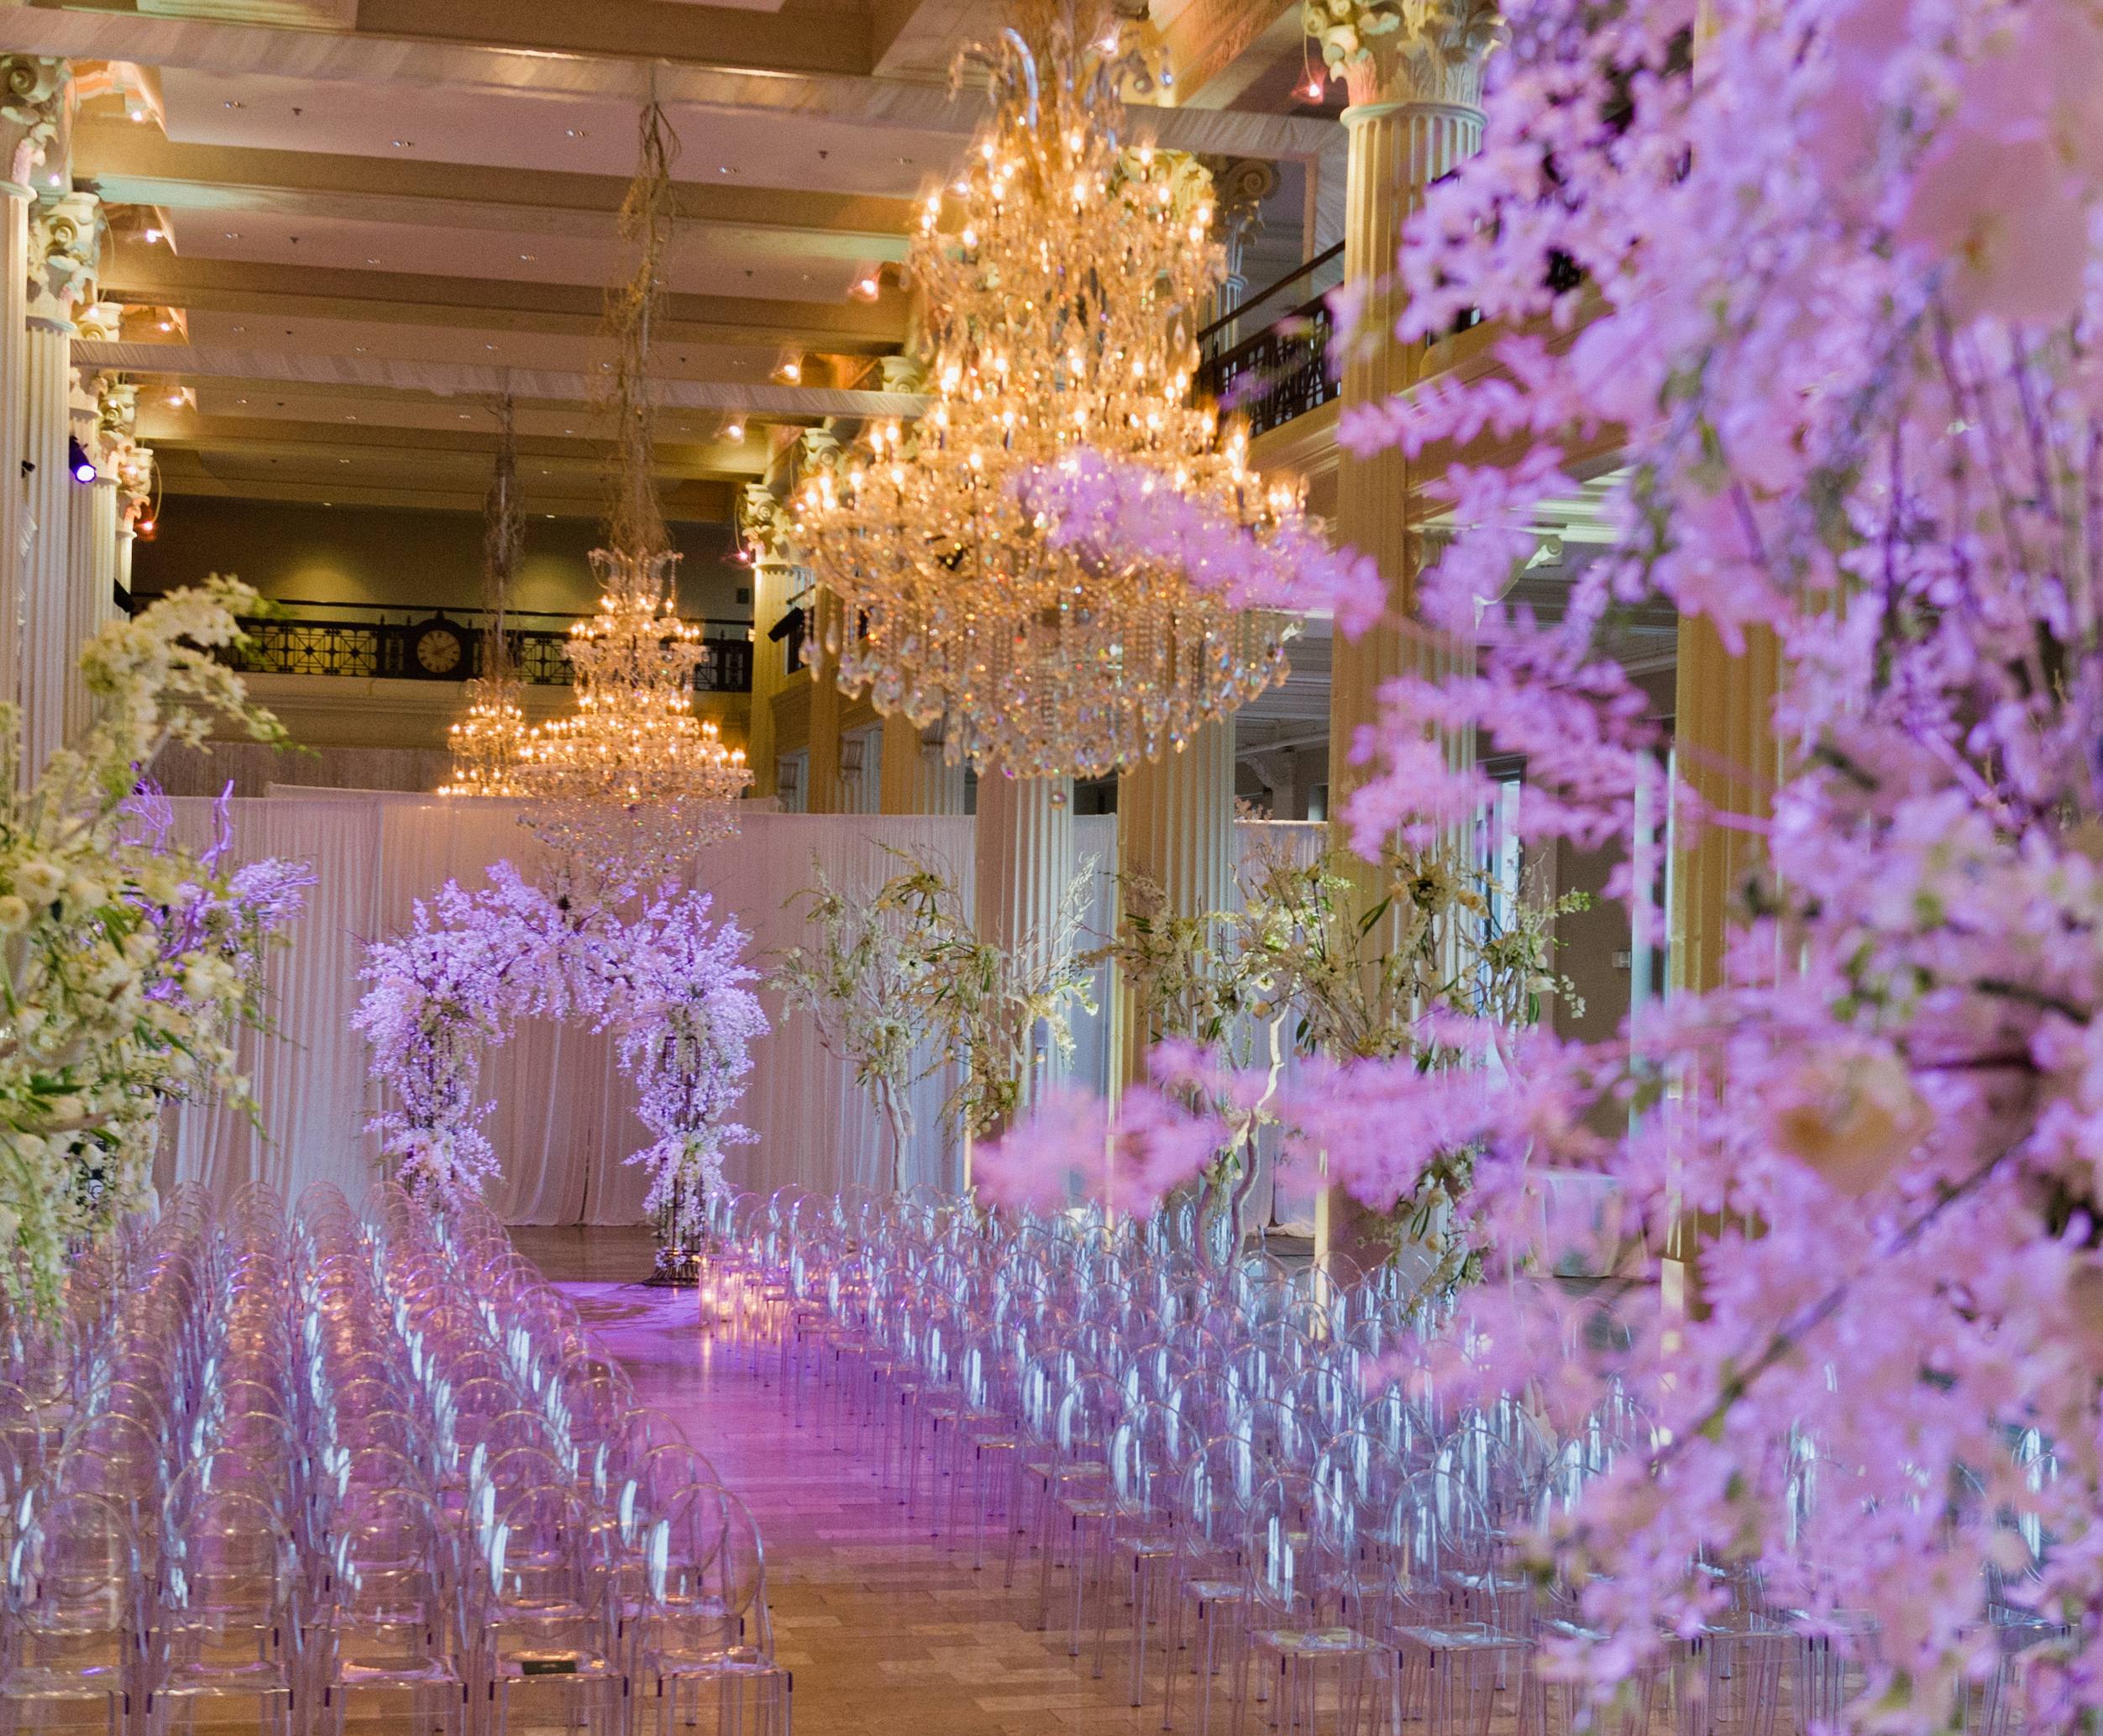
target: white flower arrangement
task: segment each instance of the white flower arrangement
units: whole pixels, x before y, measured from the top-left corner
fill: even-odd
[[[80,746],[53,755],[32,787],[22,787],[16,708],[0,705],[0,1288],[36,1308],[55,1300],[71,1256],[123,1212],[146,1203],[163,1101],[218,1090],[247,1099],[230,1041],[239,1025],[260,1019],[260,954],[274,931],[298,913],[309,875],[276,863],[226,869],[226,837],[202,858],[172,845],[167,826],[138,795],[140,774],[169,741],[202,745],[216,711],[263,742],[284,739],[274,718],[248,703],[240,679],[210,653],[239,639],[236,615],[260,606],[253,591],[215,574],[201,590],[175,592],[131,620],[108,624],[84,647],[80,663],[101,718]]]

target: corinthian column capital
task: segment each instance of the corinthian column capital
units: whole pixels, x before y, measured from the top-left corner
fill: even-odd
[[[65,87],[71,76],[68,63],[62,59],[17,53],[0,55],[0,156],[7,181],[26,191],[33,171],[44,160],[46,148],[57,136],[63,119]]]
[[[1308,34],[1317,40],[1329,71],[1345,77],[1353,107],[1377,103],[1424,103],[1480,108],[1483,66],[1503,28],[1494,0],[1303,0],[1303,20]]]
[[[30,317],[70,323],[71,309],[94,302],[102,239],[107,226],[98,197],[84,191],[40,194],[30,214]]]

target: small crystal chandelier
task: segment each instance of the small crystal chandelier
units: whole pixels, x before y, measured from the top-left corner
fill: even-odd
[[[519,791],[533,803],[525,821],[549,846],[605,867],[664,869],[737,831],[733,803],[748,783],[744,753],[722,746],[716,725],[693,715],[694,669],[708,654],[698,632],[673,613],[673,575],[679,556],[669,552],[642,559],[601,549],[590,555],[602,591],[597,615],[573,627],[569,656],[577,672],[577,711],[527,734],[516,776]]]
[[[477,677],[465,684],[467,705],[464,715],[450,726],[451,779],[438,793],[449,796],[515,797],[522,793],[517,777],[519,760],[527,732],[524,715],[513,695],[517,680],[504,684]]]
[[[1188,155],[1130,146],[1120,87],[1150,88],[1151,75],[1123,23],[1083,33],[1070,3],[1037,8],[1033,42],[1011,29],[989,61],[995,113],[947,191],[961,207],[961,228],[938,233],[942,192],[927,200],[909,267],[927,298],[934,403],[915,426],[879,422],[856,450],[806,479],[795,501],[800,546],[819,580],[842,601],[826,632],[842,685],[923,726],[945,722],[945,754],[1025,775],[1099,775],[1154,758],[1284,678],[1291,617],[1232,610],[1168,561],[1108,559],[1085,541],[1066,541],[1019,496],[1021,483],[1083,448],[1145,469],[1163,487],[1238,527],[1265,531],[1299,507],[1246,468],[1246,437],[1190,399],[1198,328],[1225,275],[1208,175]]]
[[[724,747],[715,724],[693,714],[693,672],[708,654],[699,631],[678,619],[674,605],[676,563],[658,501],[651,424],[650,333],[662,294],[673,214],[671,165],[678,144],[654,100],[642,113],[640,164],[621,213],[622,234],[639,249],[634,271],[609,295],[605,333],[614,347],[611,401],[616,434],[610,476],[609,548],[590,553],[601,591],[596,616],[572,626],[569,658],[576,672],[577,711],[527,734],[514,781],[530,805],[522,819],[542,840],[605,879],[633,884],[665,877],[700,849],[737,831],[735,802],[748,782],[743,752]]]
[[[511,659],[505,622],[522,541],[522,523],[516,492],[517,441],[512,400],[507,394],[498,405],[499,442],[491,485],[485,500],[482,606],[489,619],[483,639],[481,674],[464,684],[465,711],[449,730],[452,778],[438,792],[442,795],[511,797],[520,794],[515,774],[527,732],[519,676]]]

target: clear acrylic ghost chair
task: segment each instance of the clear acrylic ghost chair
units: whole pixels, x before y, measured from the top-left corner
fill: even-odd
[[[1248,1640],[1243,1652],[1243,1681],[1251,1661],[1276,1662],[1277,1697],[1272,1708],[1274,1719],[1285,1731],[1351,1736],[1371,1707],[1368,1688],[1381,1652],[1376,1639],[1356,1628],[1321,1622],[1319,1608],[1314,1485],[1303,1474],[1288,1473],[1266,1480],[1250,1506],[1245,1571],[1250,1594]],[[1250,1701],[1246,1687],[1237,1701],[1236,1730],[1241,1730]],[[1335,1666],[1334,1699],[1322,1691],[1324,1666]]]
[[[610,1733],[616,1724],[625,1683],[612,1654],[605,1598],[607,1575],[591,1551],[603,1534],[566,1481],[517,1491],[504,1502],[471,1553],[468,1626],[475,1662],[472,1677],[492,1736],[507,1736],[515,1713],[521,1728],[546,1726],[554,1711],[562,1727]]]
[[[1249,1591],[1245,1569],[1249,1508],[1270,1471],[1242,1435],[1224,1433],[1198,1446],[1183,1466],[1177,1500],[1177,1584],[1170,1614],[1169,1669],[1164,1698],[1163,1727],[1172,1726],[1179,1655],[1185,1648],[1183,1622],[1186,1611],[1193,1616],[1202,1637],[1202,1647],[1191,1646],[1190,1670],[1200,1676],[1197,1689],[1198,1728],[1203,1733],[1210,1724],[1214,1681],[1224,1670],[1232,1683],[1238,1673],[1232,1666],[1243,1642]]]
[[[301,1712],[302,1617],[297,1602],[302,1581],[291,1534],[276,1512],[249,1495],[214,1487],[168,1515],[146,1665],[148,1727],[153,1736],[225,1722],[228,1706],[256,1705],[260,1729],[291,1731]]]
[[[139,1563],[131,1527],[116,1505],[92,1493],[66,1492],[34,1504],[9,1556],[0,1681],[0,1728],[8,1734],[77,1725],[80,1710],[101,1702],[109,1736],[128,1728],[137,1687]]]
[[[1109,1608],[1119,1579],[1109,1571],[1111,1560],[1131,1563],[1129,1581],[1131,1613],[1130,1705],[1143,1704],[1146,1639],[1150,1626],[1179,1601],[1173,1569],[1178,1553],[1179,1480],[1190,1451],[1177,1411],[1161,1403],[1143,1401],[1125,1409],[1111,1437],[1109,1449],[1108,1510],[1099,1597],[1094,1676],[1103,1675]],[[1167,1669],[1172,1674],[1176,1660],[1171,1652]]]
[[[1052,1425],[1052,1455],[1046,1492],[1042,1555],[1040,1565],[1039,1626],[1048,1625],[1052,1577],[1062,1539],[1072,1578],[1072,1611],[1069,1655],[1079,1655],[1082,1609],[1089,1561],[1108,1534],[1109,1508],[1107,1492],[1109,1442],[1122,1409],[1122,1394],[1116,1382],[1104,1374],[1085,1373],[1077,1376],[1058,1397]]]
[[[401,1718],[401,1727],[422,1736],[437,1729],[457,1736],[465,1729],[468,1690],[459,1667],[468,1649],[459,1626],[462,1587],[455,1545],[437,1508],[425,1497],[404,1489],[379,1492],[360,1504],[333,1538],[328,1562],[327,1602],[318,1613],[314,1651],[320,1710],[342,1736],[353,1698],[360,1702],[361,1714]]]
[[[774,1659],[767,1605],[763,1547],[749,1512],[735,1496],[716,1487],[688,1490],[653,1522],[644,1539],[642,1595],[638,1604],[637,1726],[644,1726],[644,1709],[654,1707],[658,1736],[682,1728],[714,1730],[720,1736],[789,1736],[792,1677]]]

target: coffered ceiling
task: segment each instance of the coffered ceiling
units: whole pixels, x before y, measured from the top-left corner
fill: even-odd
[[[602,287],[622,264],[615,219],[633,161],[638,106],[654,92],[679,136],[679,214],[656,356],[667,387],[658,432],[668,508],[682,516],[725,517],[736,484],[760,473],[783,430],[910,407],[882,391],[878,360],[907,343],[911,302],[896,279],[915,201],[939,185],[980,118],[980,98],[948,87],[957,49],[1003,22],[993,0],[144,0],[102,8],[0,3],[0,48],[108,64],[118,92],[84,103],[71,131],[74,177],[115,207],[102,293],[128,307],[121,344],[80,346],[80,359],[143,381],[141,426],[170,491],[430,506],[474,506],[488,475],[495,394],[517,396],[528,510],[590,512],[597,499],[602,413],[593,406]],[[1260,284],[1340,231],[1343,130],[1301,87],[1297,0],[1156,0],[1151,24],[1181,76],[1142,128],[1163,146],[1277,162],[1282,173],[1249,273]]]

